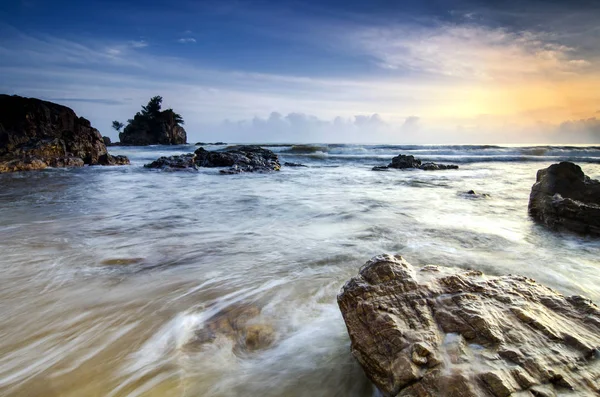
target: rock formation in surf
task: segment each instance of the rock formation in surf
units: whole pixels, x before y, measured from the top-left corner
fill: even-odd
[[[162,97],[157,96],[150,99],[146,106],[142,106],[142,110],[135,115],[133,119],[128,120],[128,123],[123,132],[119,133],[120,145],[133,145],[140,146],[156,144],[171,145],[187,143],[187,135],[185,130],[182,126],[184,122],[182,116],[171,109],[161,110],[162,106]]]
[[[350,336],[352,353],[362,366],[366,374],[385,396],[456,396],[471,397],[494,396],[552,396],[561,395],[595,396],[600,394],[600,309],[590,301],[580,296],[566,297],[528,278],[519,276],[487,277],[480,272],[431,266],[415,268],[399,256],[381,255],[369,260],[358,274],[344,285],[337,299]]]
[[[431,162],[427,162],[423,163],[418,159],[411,155],[404,155],[400,154],[392,159],[392,162],[386,166],[377,166],[372,169],[375,171],[382,171],[390,168],[397,169],[419,169],[427,171],[440,170],[456,169],[460,168],[456,165],[451,165],[439,164]]]
[[[220,173],[227,174],[235,174],[247,172],[261,172],[278,171],[281,167],[277,155],[271,151],[257,146],[232,146],[220,151],[208,151],[203,148],[199,148],[192,154],[186,154],[178,156],[162,157],[151,163],[144,166],[148,168],[157,168],[169,170],[194,169],[198,167],[229,167],[220,171]]]
[[[537,220],[553,229],[563,229],[585,234],[600,235],[600,181],[589,179],[579,166],[570,162],[562,162],[538,171],[536,181],[532,188],[529,203],[529,213]]]
[[[33,98],[26,98],[18,96],[0,95],[0,168],[0,172],[7,172],[42,169],[48,167],[70,167],[87,165],[108,165],[129,164],[129,160],[123,156],[111,156],[107,151],[102,135],[85,119],[76,115],[72,109],[61,105]]]

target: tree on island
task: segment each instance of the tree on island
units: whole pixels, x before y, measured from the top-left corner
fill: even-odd
[[[159,96],[152,97],[146,106],[142,106],[142,110],[136,113],[133,119],[129,119],[128,123],[123,132],[119,134],[122,142],[133,144],[177,144],[186,143],[186,133],[182,126],[184,123],[182,116],[170,108],[162,111],[162,102],[163,98]]]
[[[124,124],[116,120],[112,122],[112,128],[116,130],[116,131],[120,133],[122,131],[120,131],[124,126]]]

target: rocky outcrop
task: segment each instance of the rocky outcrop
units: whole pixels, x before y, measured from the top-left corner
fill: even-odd
[[[129,163],[121,157],[114,159],[108,153],[101,134],[91,126],[89,121],[76,115],[71,109],[61,105],[33,98],[27,98],[16,96],[0,95],[0,168],[0,172],[7,172],[42,169],[49,166],[54,167],[70,167],[101,164],[107,165]]]
[[[306,167],[307,169],[307,166],[303,164],[300,163],[286,162],[284,164],[285,167]]]
[[[377,166],[373,167],[372,171],[383,171],[390,168],[397,169],[419,169],[427,171],[440,170],[456,169],[460,168],[456,165],[447,165],[430,162],[423,163],[418,159],[411,155],[402,155],[402,154],[393,158],[391,163],[386,166]]]
[[[600,235],[600,181],[589,179],[578,165],[568,162],[562,162],[538,171],[536,181],[532,188],[529,203],[529,213],[537,220],[553,229],[563,229],[585,234]]]
[[[189,169],[194,169],[198,167],[208,167],[213,168],[222,167],[227,169],[220,170],[220,173],[227,174],[234,174],[246,172],[262,172],[279,171],[281,167],[277,155],[271,151],[257,146],[233,146],[220,151],[208,151],[203,148],[199,148],[194,153],[168,157],[163,157],[151,163],[144,166],[148,168],[157,168],[174,170]]]
[[[595,396],[600,394],[600,309],[590,301],[579,296],[566,297],[530,279],[520,276],[488,277],[479,272],[431,266],[416,269],[399,256],[381,255],[369,260],[356,277],[346,283],[337,298],[350,336],[352,352],[370,379],[385,396],[459,396],[470,397],[493,396],[553,396],[565,394],[581,396]]]
[[[119,134],[120,144],[124,146],[142,146],[158,144],[166,145],[187,144],[187,135],[185,129],[178,125],[171,125],[163,120],[152,124],[148,123],[147,124],[141,123],[131,124],[125,127],[124,131]]]
[[[110,146],[112,143],[110,137],[104,136],[102,138],[105,145],[106,146]]]
[[[144,167],[149,168],[161,169],[168,170],[177,170],[186,169],[195,170],[199,167],[195,164],[196,154],[192,153],[188,154],[178,155],[166,157],[161,157],[149,164],[144,165]]]

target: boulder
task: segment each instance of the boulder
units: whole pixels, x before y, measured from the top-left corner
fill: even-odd
[[[277,155],[272,151],[259,146],[247,145],[241,146],[232,146],[227,148],[222,151],[208,151],[201,147],[195,151],[197,157],[195,161],[196,165],[203,167],[231,167],[226,170],[221,170],[221,173],[228,174],[235,174],[245,172],[260,172],[279,171],[281,167]]]
[[[579,166],[570,162],[562,162],[538,171],[536,181],[532,188],[529,203],[529,212],[533,218],[553,229],[562,229],[584,234],[600,235],[600,181],[593,180],[586,176]]]
[[[110,146],[112,143],[110,137],[104,136],[102,138],[104,143],[106,146]]]
[[[392,162],[386,166],[377,166],[372,168],[373,171],[383,171],[390,168],[397,169],[419,169],[427,171],[442,170],[456,169],[460,168],[456,165],[451,165],[439,164],[431,162],[422,163],[421,160],[417,159],[411,155],[404,155],[400,154],[392,159]]]
[[[149,164],[144,165],[144,167],[149,168],[155,168],[171,170],[177,170],[188,169],[197,170],[197,167],[195,163],[196,155],[192,153],[187,154],[165,157],[161,157]]]
[[[72,167],[77,166],[103,164],[103,159],[110,158],[101,134],[91,126],[89,121],[76,115],[70,108],[50,102],[32,98],[27,98],[16,96],[0,95],[0,168],[0,172],[6,172],[42,169],[47,166],[58,167]]]
[[[284,166],[289,167],[307,167],[306,165],[298,163],[289,162],[285,162],[284,165]]]
[[[344,285],[337,299],[350,336],[352,352],[369,378],[385,396],[465,396],[552,396],[565,394],[583,396],[600,395],[600,309],[590,301],[580,296],[566,297],[528,278],[519,276],[487,277],[480,272],[431,266],[415,268],[400,256],[380,255],[369,260],[358,274]]]
[[[468,191],[463,193],[464,196],[470,198],[490,198],[491,196],[491,195],[487,193],[483,193],[472,190],[470,190]]]
[[[128,124],[123,131],[119,134],[120,144],[124,146],[142,146],[159,144],[166,145],[187,144],[187,135],[185,129],[178,125],[171,125],[163,120],[152,124]]]

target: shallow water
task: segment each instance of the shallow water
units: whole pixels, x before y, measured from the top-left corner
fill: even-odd
[[[0,395],[43,396],[372,396],[373,390],[349,351],[349,341],[335,299],[341,285],[370,257],[383,252],[400,253],[413,265],[436,264],[478,269],[490,274],[518,273],[530,276],[566,294],[583,294],[600,303],[600,241],[564,233],[555,233],[533,223],[527,215],[528,196],[537,170],[559,160],[574,159],[592,178],[600,178],[600,148],[554,147],[342,146],[295,147],[273,146],[285,161],[304,162],[309,168],[283,168],[281,173],[225,176],[214,169],[176,173],[143,169],[142,165],[162,155],[190,152],[194,147],[110,148],[113,153],[131,156],[131,167],[92,167],[0,175]],[[236,337],[218,332],[208,343],[198,343],[194,336],[220,313],[240,306],[261,311],[249,322],[272,329],[272,344],[254,351],[236,347]],[[459,171],[370,171],[372,165],[382,165],[399,153],[413,153],[426,160],[461,163]],[[488,199],[473,199],[462,194],[471,189],[492,195]]]

